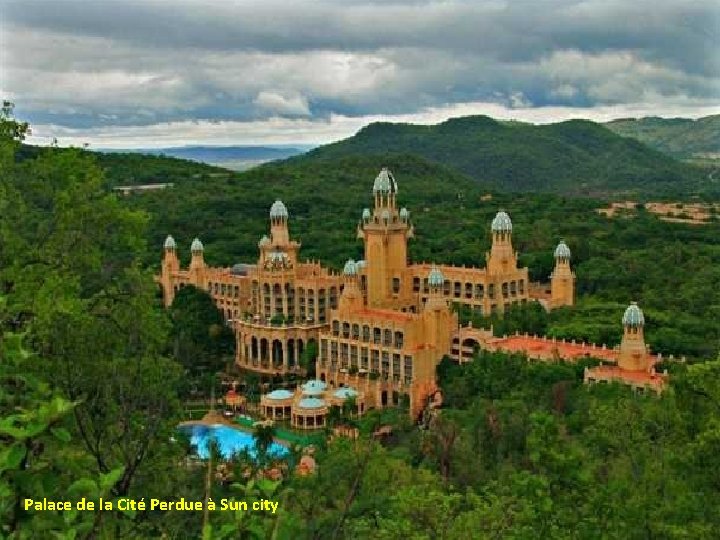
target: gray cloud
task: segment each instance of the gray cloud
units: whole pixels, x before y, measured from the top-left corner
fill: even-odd
[[[108,126],[137,126],[186,121],[262,122],[274,117],[326,122],[335,115],[350,117],[411,114],[456,103],[497,103],[511,109],[560,106],[585,108],[639,104],[655,106],[659,115],[679,104],[690,111],[716,105],[720,95],[719,10],[715,1],[637,1],[601,0],[394,2],[351,1],[337,2],[123,2],[47,1],[24,2],[12,0],[3,4],[0,22],[0,92],[16,101],[18,113],[37,124],[75,129]]]

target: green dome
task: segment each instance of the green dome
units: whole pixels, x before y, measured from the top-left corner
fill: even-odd
[[[625,311],[622,320],[623,325],[625,326],[640,327],[645,325],[644,316],[642,311],[638,306],[637,302],[632,302]]]
[[[202,242],[197,238],[195,238],[192,243],[191,246],[191,252],[195,253],[196,252],[202,252],[204,249]]]
[[[397,184],[392,174],[385,166],[380,172],[376,178],[373,187],[373,193],[389,194],[390,193],[396,194],[398,190],[397,188]]]
[[[442,287],[444,284],[444,277],[440,269],[433,265],[433,266],[428,276],[428,284],[432,287]]]
[[[349,259],[345,264],[343,272],[345,275],[352,276],[357,274],[357,269],[355,261],[351,259]]]
[[[500,210],[496,215],[492,222],[491,226],[492,232],[512,232],[512,223],[508,214],[504,211]]]
[[[287,219],[289,215],[286,207],[281,200],[276,200],[271,207],[270,212],[270,218],[283,218]]]
[[[557,246],[554,253],[554,258],[571,259],[571,252],[569,248],[562,239]]]

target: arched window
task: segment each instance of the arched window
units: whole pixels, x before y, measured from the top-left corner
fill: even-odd
[[[373,343],[378,344],[382,343],[381,342],[381,329],[377,327],[373,327]]]
[[[365,343],[370,341],[370,327],[367,325],[363,325],[362,330],[362,339]]]
[[[350,334],[350,324],[347,322],[343,322],[342,327],[342,337],[346,339],[349,338]]]
[[[339,321],[335,320],[333,320],[332,323],[332,333],[334,336],[338,336],[339,334],[340,325]]]
[[[355,340],[359,339],[360,330],[358,324],[353,324],[352,327],[352,339],[356,339]]]
[[[387,347],[393,346],[392,345],[392,330],[388,329],[384,329],[384,334],[383,345]]]

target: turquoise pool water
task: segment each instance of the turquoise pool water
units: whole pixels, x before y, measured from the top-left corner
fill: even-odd
[[[213,439],[217,442],[222,457],[229,458],[234,454],[246,449],[253,458],[256,454],[256,450],[253,435],[234,428],[223,425],[197,425],[185,425],[178,428],[189,435],[191,444],[196,447],[198,456],[205,459],[209,456],[208,445],[209,441]],[[273,441],[268,450],[269,454],[278,457],[285,456],[289,452],[285,447]]]

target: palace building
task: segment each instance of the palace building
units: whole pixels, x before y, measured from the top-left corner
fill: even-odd
[[[270,208],[270,235],[260,238],[258,262],[229,268],[212,268],[204,264],[202,243],[197,239],[191,244],[192,259],[188,269],[180,269],[174,239],[169,236],[165,243],[161,274],[156,278],[162,287],[165,306],[170,305],[178,288],[190,285],[207,290],[236,332],[237,342],[236,363],[240,368],[263,374],[305,373],[300,366],[303,356],[317,356],[317,377],[332,396],[332,389],[346,388],[362,397],[362,409],[394,405],[407,398],[411,413],[415,418],[435,391],[435,367],[445,354],[460,360],[471,357],[474,347],[480,346],[484,335],[480,330],[460,328],[451,304],[461,304],[483,314],[501,314],[514,304],[538,300],[548,309],[573,304],[575,276],[570,267],[570,249],[561,241],[555,251],[556,265],[547,288],[535,295],[528,279],[528,268],[518,268],[518,255],[512,244],[512,222],[507,212],[500,210],[491,223],[492,244],[485,256],[485,267],[470,268],[436,264],[412,264],[408,259],[407,243],[415,234],[408,209],[398,206],[398,185],[390,170],[382,168],[372,187],[372,208],[364,208],[355,234],[364,243],[364,260],[348,260],[342,273],[333,272],[316,262],[299,262],[300,243],[290,239],[288,209],[278,200]],[[323,422],[324,414],[304,414],[299,403],[316,405],[317,412],[326,410],[324,395],[304,396],[301,389],[274,407],[273,397],[263,397],[264,409],[292,419],[294,425],[315,426]]]

